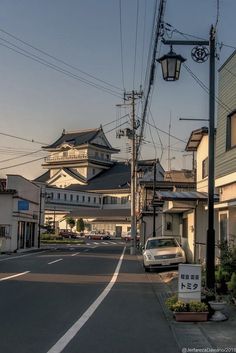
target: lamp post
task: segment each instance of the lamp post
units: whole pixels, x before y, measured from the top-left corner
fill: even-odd
[[[215,144],[214,140],[215,128],[215,53],[215,29],[212,25],[210,31],[209,41],[193,40],[163,40],[163,44],[171,45],[171,51],[159,59],[158,60],[161,64],[162,68],[163,78],[167,81],[174,81],[179,79],[181,65],[185,60],[181,55],[177,55],[173,52],[172,45],[186,45],[197,46],[192,51],[192,58],[196,61],[201,63],[207,60],[209,55],[209,110],[208,155],[208,223],[206,247],[206,284],[209,289],[214,289],[215,285],[215,241],[214,218],[214,167],[215,163],[214,160]],[[207,45],[209,48],[209,53],[206,47]]]

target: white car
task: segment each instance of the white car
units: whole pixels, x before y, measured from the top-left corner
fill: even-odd
[[[153,268],[159,268],[165,266],[172,267],[176,266],[181,263],[185,263],[186,261],[185,253],[179,244],[175,237],[155,237],[153,238],[149,238],[146,242],[143,252],[143,265],[146,272]]]

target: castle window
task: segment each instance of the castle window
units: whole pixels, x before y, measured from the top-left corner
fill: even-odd
[[[73,201],[73,194],[71,194],[70,197],[70,201]]]
[[[66,202],[67,198],[67,194],[64,194],[64,199]]]

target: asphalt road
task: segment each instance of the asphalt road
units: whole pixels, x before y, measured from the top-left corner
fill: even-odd
[[[89,245],[58,247],[40,252],[6,256],[0,256],[0,353],[7,353],[85,353],[173,353],[178,352],[178,348],[169,326],[164,316],[160,305],[153,289],[154,284],[161,291],[165,290],[157,274],[153,274],[152,282],[149,275],[145,274],[141,264],[136,257],[130,256],[128,249],[124,250],[124,246],[118,242],[114,244],[95,244],[91,241]]]

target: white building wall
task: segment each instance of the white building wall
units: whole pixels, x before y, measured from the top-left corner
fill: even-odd
[[[202,175],[203,170],[202,169],[202,163],[208,156],[208,135],[204,135],[206,136],[203,136],[198,148],[196,155],[197,171],[197,191],[202,192],[207,192],[208,190],[208,178],[203,178]]]

